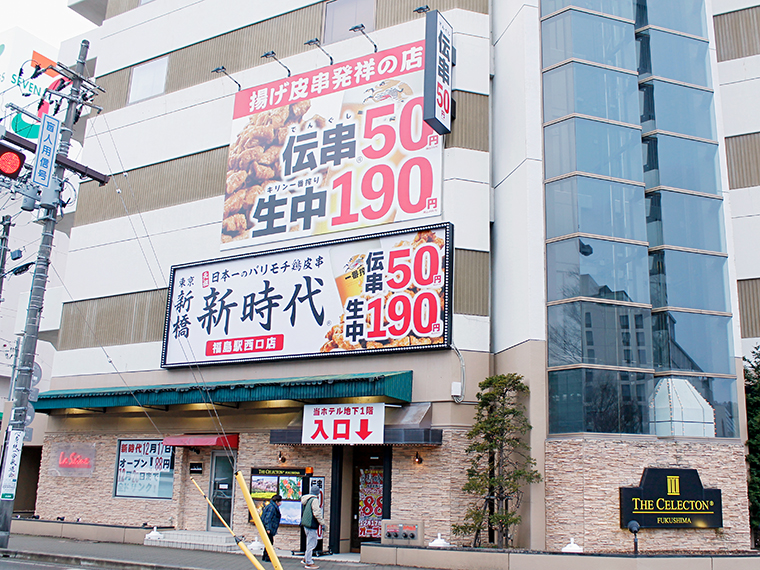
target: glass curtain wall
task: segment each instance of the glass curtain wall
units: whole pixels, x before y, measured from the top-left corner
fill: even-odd
[[[549,409],[549,433],[593,432],[735,437],[736,399],[724,226],[704,0],[542,0],[541,11],[545,178]]]
[[[650,402],[654,389],[652,322],[649,280],[644,173],[642,160],[637,61],[633,3],[604,0],[553,1],[542,2],[543,103],[547,246],[549,409],[550,433],[585,432],[650,433]]]
[[[703,0],[636,0],[636,35],[646,198],[650,288],[653,309],[652,329],[655,384],[651,404],[651,433],[664,436],[738,437],[736,387],[721,186],[705,5]]]

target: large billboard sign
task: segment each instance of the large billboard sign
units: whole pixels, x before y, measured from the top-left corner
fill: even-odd
[[[172,267],[166,318],[162,363],[165,367],[344,354],[360,354],[448,347],[450,340],[450,287],[453,239],[451,223],[429,226],[324,243],[302,248],[297,247]]]
[[[425,41],[419,41],[238,92],[235,101],[228,165],[221,240],[224,248],[253,245],[441,215],[442,138],[423,121]]]

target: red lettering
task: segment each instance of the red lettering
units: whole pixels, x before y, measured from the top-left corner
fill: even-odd
[[[91,468],[90,458],[81,456],[75,452],[70,453],[68,456],[62,451],[59,456],[59,467],[66,468]]]

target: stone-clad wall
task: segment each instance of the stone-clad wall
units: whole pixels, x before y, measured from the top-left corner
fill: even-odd
[[[137,526],[146,523],[150,526],[175,526],[180,529],[205,531],[208,508],[204,498],[192,483],[188,463],[203,462],[203,474],[192,476],[204,493],[208,494],[211,474],[211,448],[200,448],[200,454],[187,448],[176,448],[173,500],[117,498],[113,494],[118,437],[115,433],[101,434],[80,432],[68,434],[48,434],[44,442],[36,512],[44,520],[64,516],[67,521],[120,525]],[[468,443],[465,430],[444,430],[443,446],[394,446],[393,451],[391,518],[425,522],[425,544],[436,537],[438,533],[451,542],[456,542],[451,532],[451,523],[460,523],[470,498],[461,491],[468,465],[464,451]],[[315,475],[325,477],[326,506],[325,517],[329,529],[330,518],[332,451],[330,446],[270,446],[268,429],[239,434],[238,467],[249,485],[251,467],[313,467]],[[95,443],[96,454],[94,476],[86,478],[53,476],[47,471],[51,460],[50,451],[56,442]],[[251,541],[256,534],[255,526],[248,522],[248,509],[236,481],[234,491],[233,531]],[[298,550],[300,543],[299,527],[281,526],[275,541],[276,547],[288,550]],[[155,434],[131,434],[121,434],[128,439],[159,439]],[[423,457],[423,464],[416,464],[413,460],[416,451]],[[288,459],[285,463],[278,463],[278,450]],[[330,537],[325,535],[325,548]]]
[[[81,433],[65,434],[49,434],[44,438],[36,506],[36,512],[42,519],[53,520],[62,515],[66,521],[75,521],[79,518],[81,522],[118,525],[139,526],[145,522],[150,526],[177,525],[180,508],[180,486],[175,483],[172,500],[164,499],[147,499],[117,498],[113,496],[118,437],[113,434]],[[51,464],[51,450],[55,443],[95,443],[96,454],[92,477],[75,477],[53,476],[49,471]],[[158,439],[155,434],[128,434],[127,439]]]
[[[443,445],[435,447],[410,447],[398,446],[393,448],[392,491],[391,517],[395,520],[423,521],[425,528],[425,544],[436,538],[439,533],[451,543],[462,541],[452,536],[451,525],[461,523],[468,502],[472,499],[461,491],[466,479],[466,470],[469,466],[465,450],[470,441],[466,438],[466,430],[447,430],[443,430]],[[423,460],[422,464],[413,463],[415,452],[419,452]]]
[[[277,446],[269,444],[269,430],[256,433],[241,434],[238,455],[238,463],[248,486],[250,482],[250,467],[267,468],[267,467],[298,468],[313,467],[315,476],[325,476],[325,504],[324,515],[329,529],[331,489],[332,448],[328,446]],[[233,527],[236,533],[245,535],[248,541],[257,534],[254,523],[248,523],[248,510],[242,494],[237,492],[235,496]],[[300,550],[300,528],[293,526],[280,526],[275,541],[276,547],[288,550]],[[277,463],[278,450],[288,459],[285,463]],[[324,539],[324,550],[328,547],[329,536],[325,534]]]
[[[587,438],[550,439],[546,441],[546,524],[547,550],[559,551],[573,539],[588,552],[616,552],[632,550],[633,537],[628,530],[620,528],[619,487],[638,486],[644,467],[696,468],[705,487],[722,489],[723,529],[676,529],[668,530],[642,529],[638,535],[640,552],[685,550],[692,551],[708,551],[749,550],[750,544],[749,513],[744,446],[737,442],[656,440],[630,438]]]

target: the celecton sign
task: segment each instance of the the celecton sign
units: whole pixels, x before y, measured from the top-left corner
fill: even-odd
[[[633,520],[637,521],[641,528],[722,528],[722,499],[721,490],[704,488],[696,469],[673,469],[645,468],[639,487],[620,487],[620,500],[621,528],[627,528],[628,523]]]

